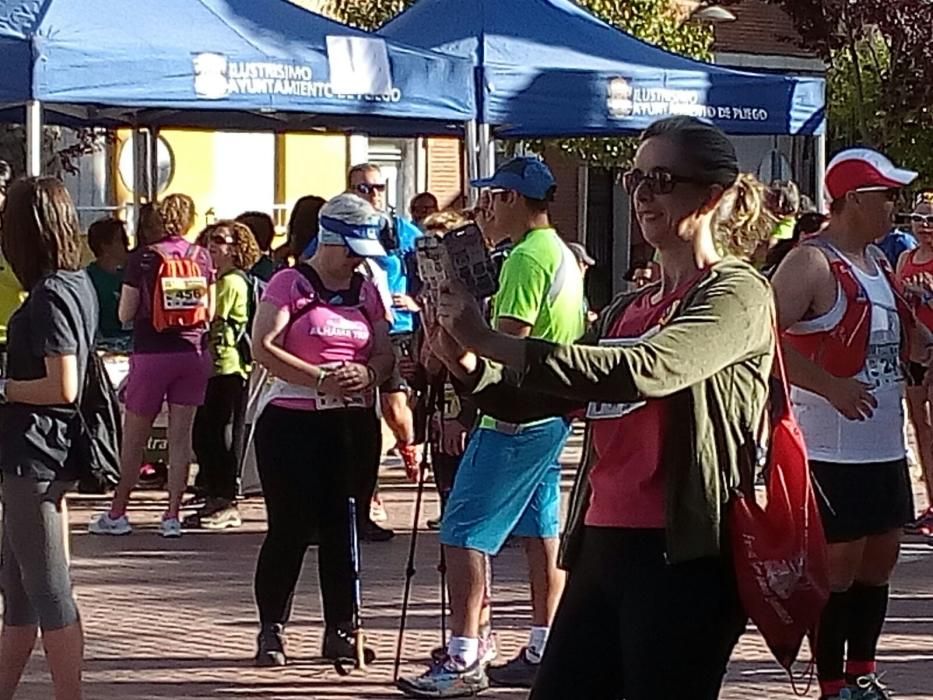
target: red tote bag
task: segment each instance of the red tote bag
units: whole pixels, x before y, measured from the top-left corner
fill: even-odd
[[[810,474],[804,439],[790,406],[787,378],[778,335],[776,361],[778,374],[772,378],[769,402],[771,430],[766,470],[766,501],[762,505],[755,496],[754,486],[748,478],[732,502],[730,517],[732,548],[740,598],[747,613],[759,630],[777,661],[789,671],[798,656],[804,637],[815,633],[823,609],[829,597],[827,546]]]

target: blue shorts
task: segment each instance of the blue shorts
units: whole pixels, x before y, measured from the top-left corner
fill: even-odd
[[[496,555],[510,535],[547,539],[558,537],[560,526],[560,456],[570,432],[569,422],[561,417],[522,428],[516,435],[485,428],[475,430],[461,460],[443,517],[439,538],[443,544],[482,552],[489,555]]]

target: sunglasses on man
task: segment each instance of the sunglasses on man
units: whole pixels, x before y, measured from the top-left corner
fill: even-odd
[[[925,227],[933,227],[933,215],[911,214],[906,216],[907,220],[912,224],[913,224]]]
[[[664,195],[672,193],[677,184],[706,184],[698,179],[676,174],[666,168],[658,167],[646,172],[639,169],[634,169],[622,174],[621,181],[623,188],[628,195],[633,195],[644,184],[652,195]]]
[[[370,183],[360,183],[354,186],[355,191],[363,195],[371,195],[377,192],[385,192],[387,188],[386,184]]]

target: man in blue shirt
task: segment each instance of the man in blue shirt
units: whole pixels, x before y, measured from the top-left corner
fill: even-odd
[[[412,350],[412,338],[417,326],[419,308],[415,300],[417,278],[414,273],[416,240],[423,234],[414,224],[390,211],[387,206],[385,177],[377,165],[368,163],[351,167],[348,176],[348,191],[368,201],[376,210],[385,214],[386,224],[382,237],[382,243],[387,252],[386,256],[372,259],[384,276],[391,299],[387,306],[390,311],[390,332],[397,355],[410,354]],[[414,417],[409,401],[411,391],[396,369],[392,377],[381,389],[381,403],[383,415],[399,446],[411,446],[415,440]],[[391,531],[370,524],[362,534],[365,539],[389,539]]]

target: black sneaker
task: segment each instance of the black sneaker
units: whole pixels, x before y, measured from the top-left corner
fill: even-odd
[[[288,660],[285,653],[283,636],[284,626],[280,624],[263,625],[257,640],[257,651],[254,664],[258,667],[272,667],[285,666]]]
[[[395,531],[380,526],[370,520],[363,523],[359,530],[359,536],[361,541],[370,542],[386,542],[392,540],[395,535]]]
[[[529,689],[533,687],[540,664],[535,664],[528,661],[526,656],[527,648],[522,648],[518,656],[501,666],[490,666],[487,670],[487,674],[492,685],[500,687],[523,688]]]
[[[434,531],[440,531],[442,519],[439,515],[439,517],[432,519],[427,520],[426,524],[428,529]]]
[[[356,636],[350,625],[344,625],[334,628],[329,628],[325,630],[322,648],[322,657],[332,661],[346,661],[355,662],[357,653]],[[364,646],[364,660],[367,665],[372,664],[376,658],[375,652],[370,648]]]

